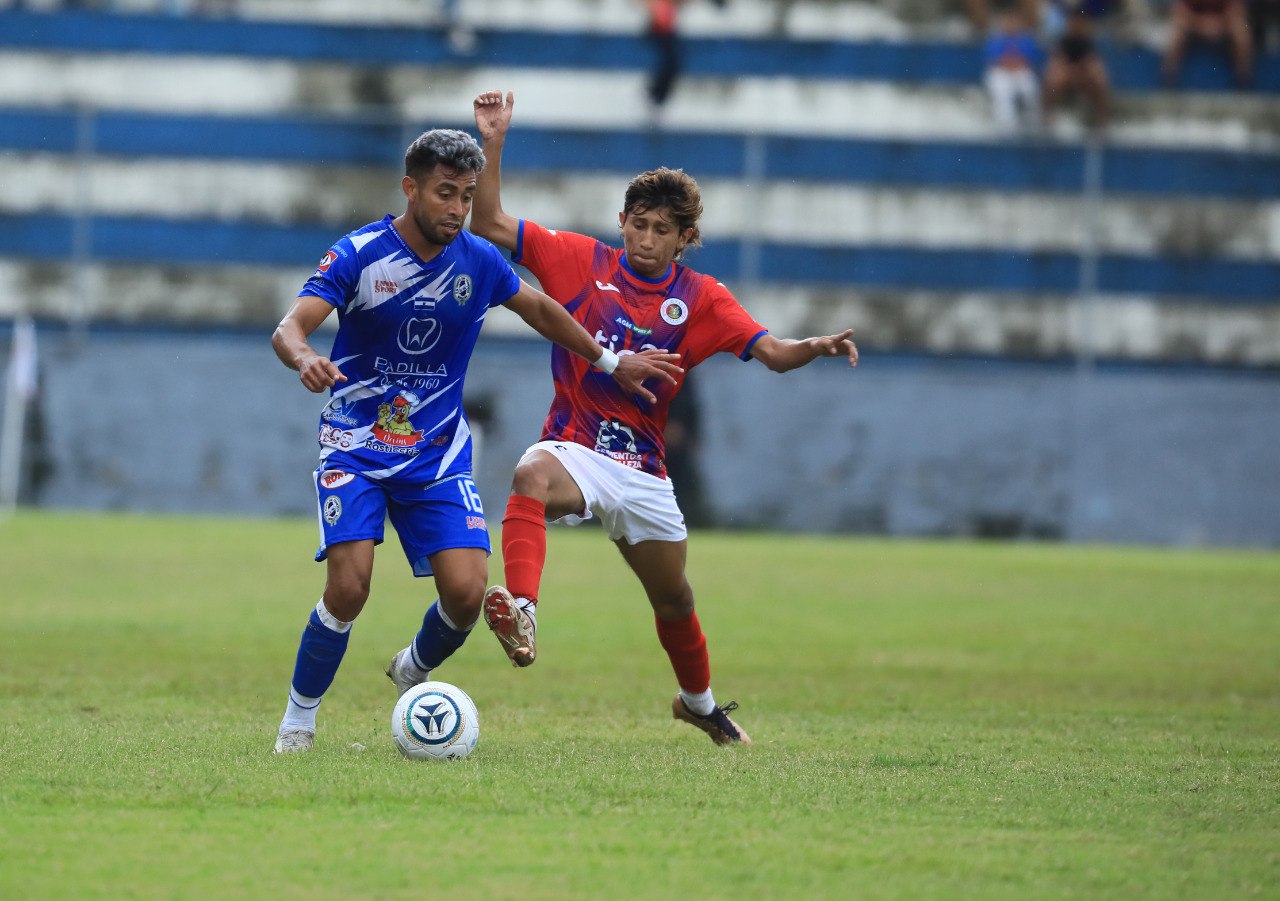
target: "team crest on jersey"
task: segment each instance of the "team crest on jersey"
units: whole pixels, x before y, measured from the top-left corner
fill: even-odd
[[[325,499],[323,507],[323,515],[325,522],[332,526],[335,525],[342,515],[342,503],[340,499],[337,495],[330,495]]]
[[[338,255],[334,250],[330,249],[324,255],[321,259],[317,267],[317,271],[322,272],[327,272],[331,266],[336,260]]]
[[[663,320],[671,325],[680,325],[688,318],[688,307],[682,299],[672,297],[664,300],[660,310],[660,314]]]
[[[452,291],[455,299],[460,306],[465,305],[471,297],[473,292],[473,285],[470,276],[464,273],[459,275],[454,279]]]
[[[394,398],[391,403],[384,403],[379,406],[377,420],[372,429],[373,439],[390,448],[411,448],[422,439],[423,432],[415,429],[409,418],[412,405],[411,399],[403,392]]]

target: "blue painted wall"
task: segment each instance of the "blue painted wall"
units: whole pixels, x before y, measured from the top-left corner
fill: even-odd
[[[1280,372],[1203,368],[1102,367],[1085,377],[1069,364],[868,355],[856,371],[833,359],[782,376],[720,354],[690,377],[703,421],[697,472],[708,504],[720,526],[916,535],[984,535],[1185,545],[1230,545],[1280,548]],[[80,336],[45,325],[40,336],[46,459],[53,472],[34,500],[58,508],[312,516],[316,421],[322,403],[273,357],[267,333],[93,329]],[[502,509],[514,462],[538,435],[551,394],[547,347],[539,342],[483,339],[467,379],[467,398],[483,412],[482,447],[477,479],[490,516]]]

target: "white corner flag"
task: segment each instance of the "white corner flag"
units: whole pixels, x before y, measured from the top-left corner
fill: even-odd
[[[36,329],[30,317],[24,316],[15,319],[10,357],[6,373],[2,425],[0,429],[0,512],[9,513],[16,507],[27,409],[36,396],[38,385],[38,367]]]

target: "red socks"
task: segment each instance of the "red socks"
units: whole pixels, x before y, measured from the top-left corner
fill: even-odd
[[[546,504],[527,496],[514,494],[509,497],[502,525],[502,546],[506,587],[513,597],[526,598],[536,603],[546,556]]]
[[[666,650],[681,689],[690,694],[700,694],[708,690],[710,683],[710,669],[705,636],[701,629],[696,613],[691,613],[686,619],[670,622],[655,618],[658,636],[662,647]]]

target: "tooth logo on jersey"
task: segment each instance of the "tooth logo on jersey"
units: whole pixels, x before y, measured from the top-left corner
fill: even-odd
[[[453,294],[455,299],[460,306],[465,306],[471,297],[473,292],[472,280],[468,274],[460,274],[455,279],[453,283]]]
[[[334,250],[330,249],[323,256],[317,267],[317,272],[327,272],[333,263],[337,258],[337,254]]]
[[[372,429],[373,436],[377,441],[394,448],[410,448],[422,439],[423,433],[414,429],[409,419],[411,404],[405,394],[401,393],[390,403],[382,403],[378,409],[378,418]]]
[[[671,325],[680,325],[688,318],[688,308],[682,299],[672,297],[665,299],[661,307],[660,314],[663,320]]]
[[[335,495],[330,495],[325,499],[323,507],[323,515],[326,522],[331,526],[336,524],[342,514],[342,503],[339,497]]]
[[[405,320],[398,333],[397,338],[398,346],[403,352],[414,355],[428,352],[436,346],[442,334],[443,330],[437,320],[433,318],[423,319],[412,317]]]

